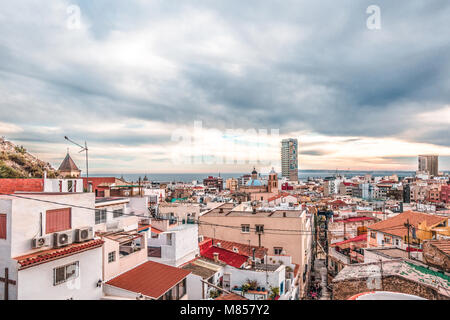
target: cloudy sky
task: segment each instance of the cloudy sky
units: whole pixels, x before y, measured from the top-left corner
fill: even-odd
[[[0,11],[0,134],[57,167],[69,148],[74,160],[84,169],[83,154],[64,140],[64,134],[79,143],[89,142],[91,170],[99,173],[168,172],[247,172],[254,164],[263,170],[278,165],[281,138],[292,137],[299,139],[300,169],[416,170],[417,155],[423,153],[440,154],[440,170],[450,170],[450,4],[449,0],[407,1],[342,1],[199,0],[195,1],[139,0],[117,1],[31,1],[19,0],[4,2]],[[365,12],[370,4],[380,7],[380,29],[368,29],[367,20],[373,14]]]

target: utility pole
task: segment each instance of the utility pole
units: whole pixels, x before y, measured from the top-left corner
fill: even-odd
[[[381,286],[381,290],[384,291],[383,276],[383,261],[384,260],[380,259],[380,274]]]
[[[408,259],[411,259],[411,253],[410,240],[409,231],[410,233],[410,228],[409,219],[407,219],[407,223],[403,225],[408,228],[407,229],[407,245],[408,255]]]

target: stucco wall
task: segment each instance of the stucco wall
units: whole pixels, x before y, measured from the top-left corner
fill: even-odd
[[[30,299],[39,300],[60,300],[71,299],[96,300],[102,298],[102,288],[96,286],[97,282],[102,279],[102,248],[97,248],[64,258],[45,263],[37,266],[18,271],[18,300],[25,300]],[[79,260],[79,274],[78,278],[53,286],[54,268],[66,265]]]
[[[441,295],[431,288],[403,278],[395,276],[383,277],[383,285],[376,289],[368,288],[367,283],[367,278],[365,278],[354,280],[348,280],[333,282],[333,299],[338,300],[345,300],[356,294],[369,291],[388,291],[397,292],[415,295],[432,300],[445,300],[449,299]]]

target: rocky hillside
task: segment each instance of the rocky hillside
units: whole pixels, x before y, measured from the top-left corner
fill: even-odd
[[[0,137],[0,178],[42,178],[46,170],[48,178],[54,178],[58,176],[58,171],[52,168],[50,164],[40,160],[26,151],[26,149],[22,146],[17,146],[10,142]]]

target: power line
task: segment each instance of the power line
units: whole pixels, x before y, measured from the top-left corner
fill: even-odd
[[[42,199],[33,198],[15,194],[0,193],[2,195],[14,197],[22,199],[35,201],[59,205],[68,207],[84,209],[94,211],[105,210],[110,213],[114,213],[114,210],[110,211],[106,209],[98,209],[90,207],[83,206]],[[314,231],[310,230],[294,229],[281,229],[265,228],[264,231],[265,234],[288,235],[307,235],[314,234]],[[241,229],[241,226],[218,224],[211,223],[209,222],[191,219],[194,224],[209,226],[222,227],[236,229]],[[406,228],[407,227],[403,225],[396,225],[394,226],[378,229],[376,231]],[[176,219],[170,217],[160,216],[154,216],[155,219],[164,220],[175,220],[179,223],[181,219],[177,217]],[[147,218],[152,218],[148,215],[138,214],[132,214],[122,213],[121,216],[131,216]],[[335,234],[344,233],[343,231],[339,230],[332,231],[328,230],[330,232]],[[256,227],[249,227],[249,230],[257,231]],[[416,230],[427,231],[429,230],[424,230],[416,228]],[[275,232],[265,232],[268,231],[277,231]]]

